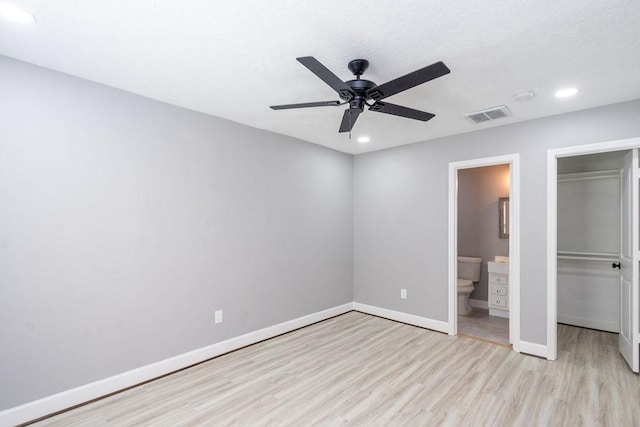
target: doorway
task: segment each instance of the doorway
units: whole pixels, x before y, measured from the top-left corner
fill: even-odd
[[[619,350],[633,371],[639,372],[638,331],[638,254],[638,181],[639,177],[638,150],[640,138],[558,149],[548,151],[547,175],[547,221],[548,225],[547,288],[547,359],[557,359],[558,322],[618,333]]]
[[[501,204],[504,214],[502,218],[503,234],[508,235],[508,263],[502,266],[503,270],[497,274],[504,280],[509,281],[502,286],[498,292],[508,292],[496,302],[503,305],[501,312],[508,308],[508,337],[514,351],[520,352],[520,331],[519,327],[520,313],[520,280],[519,273],[520,269],[519,248],[520,233],[519,224],[520,199],[519,194],[519,154],[509,155],[449,163],[449,259],[448,271],[449,309],[448,323],[450,336],[459,334],[458,301],[458,255],[474,255],[472,254],[462,254],[459,249],[459,202],[459,189],[460,181],[459,172],[471,169],[498,166],[508,167],[508,204]],[[495,259],[483,259],[482,263],[484,272],[488,281],[487,262]],[[497,236],[500,230],[497,220],[494,229]],[[483,309],[482,303],[473,302],[478,308]],[[496,214],[498,211],[500,200],[496,200]],[[487,298],[489,298],[489,290],[487,286]]]
[[[458,265],[458,334],[509,346],[508,264],[509,254],[508,216],[510,171],[509,164],[497,165],[462,169],[458,169],[458,230],[457,235],[458,251],[457,255]]]
[[[618,262],[620,254],[621,200],[621,174],[626,156],[630,150],[565,157],[557,159],[557,243],[558,323],[616,333],[620,332],[620,299]]]

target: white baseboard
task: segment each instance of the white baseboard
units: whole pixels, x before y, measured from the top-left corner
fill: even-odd
[[[545,345],[538,344],[524,341],[520,341],[519,352],[529,354],[536,356],[544,358],[548,358],[548,347]]]
[[[62,392],[0,412],[0,426],[12,426],[30,421],[138,384],[195,364],[226,353],[273,337],[353,310],[353,302],[342,305],[301,317],[236,337],[170,358]]]
[[[488,309],[488,301],[473,299],[469,299],[469,306],[474,307],[472,308]]]
[[[620,333],[619,321],[611,321],[600,319],[596,319],[579,316],[576,316],[558,313],[557,316],[557,322],[566,324],[611,332],[616,333]]]
[[[354,302],[353,305],[353,309],[361,312],[378,316],[412,325],[434,330],[437,331],[447,333],[449,332],[449,326],[448,322],[440,321],[419,316],[396,311],[360,303]]]

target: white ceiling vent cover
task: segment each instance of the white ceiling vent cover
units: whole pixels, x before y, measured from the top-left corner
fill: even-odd
[[[512,112],[506,106],[502,105],[503,106],[494,107],[480,111],[475,112],[464,115],[468,120],[475,124],[498,119],[506,117],[512,116]]]

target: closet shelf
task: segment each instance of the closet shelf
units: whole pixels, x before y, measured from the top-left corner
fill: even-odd
[[[619,260],[619,253],[603,252],[585,252],[563,251],[557,251],[557,259],[574,260],[596,261],[613,262]]]

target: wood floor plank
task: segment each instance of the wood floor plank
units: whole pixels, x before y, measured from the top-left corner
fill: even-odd
[[[506,347],[464,337],[454,337],[356,312],[346,314],[228,354],[191,368],[38,422],[42,426],[188,426],[198,425],[247,426],[362,425],[453,426],[466,425],[489,426],[640,425],[640,378],[629,370],[617,349],[617,335],[559,324],[558,361],[550,361],[515,353]]]

